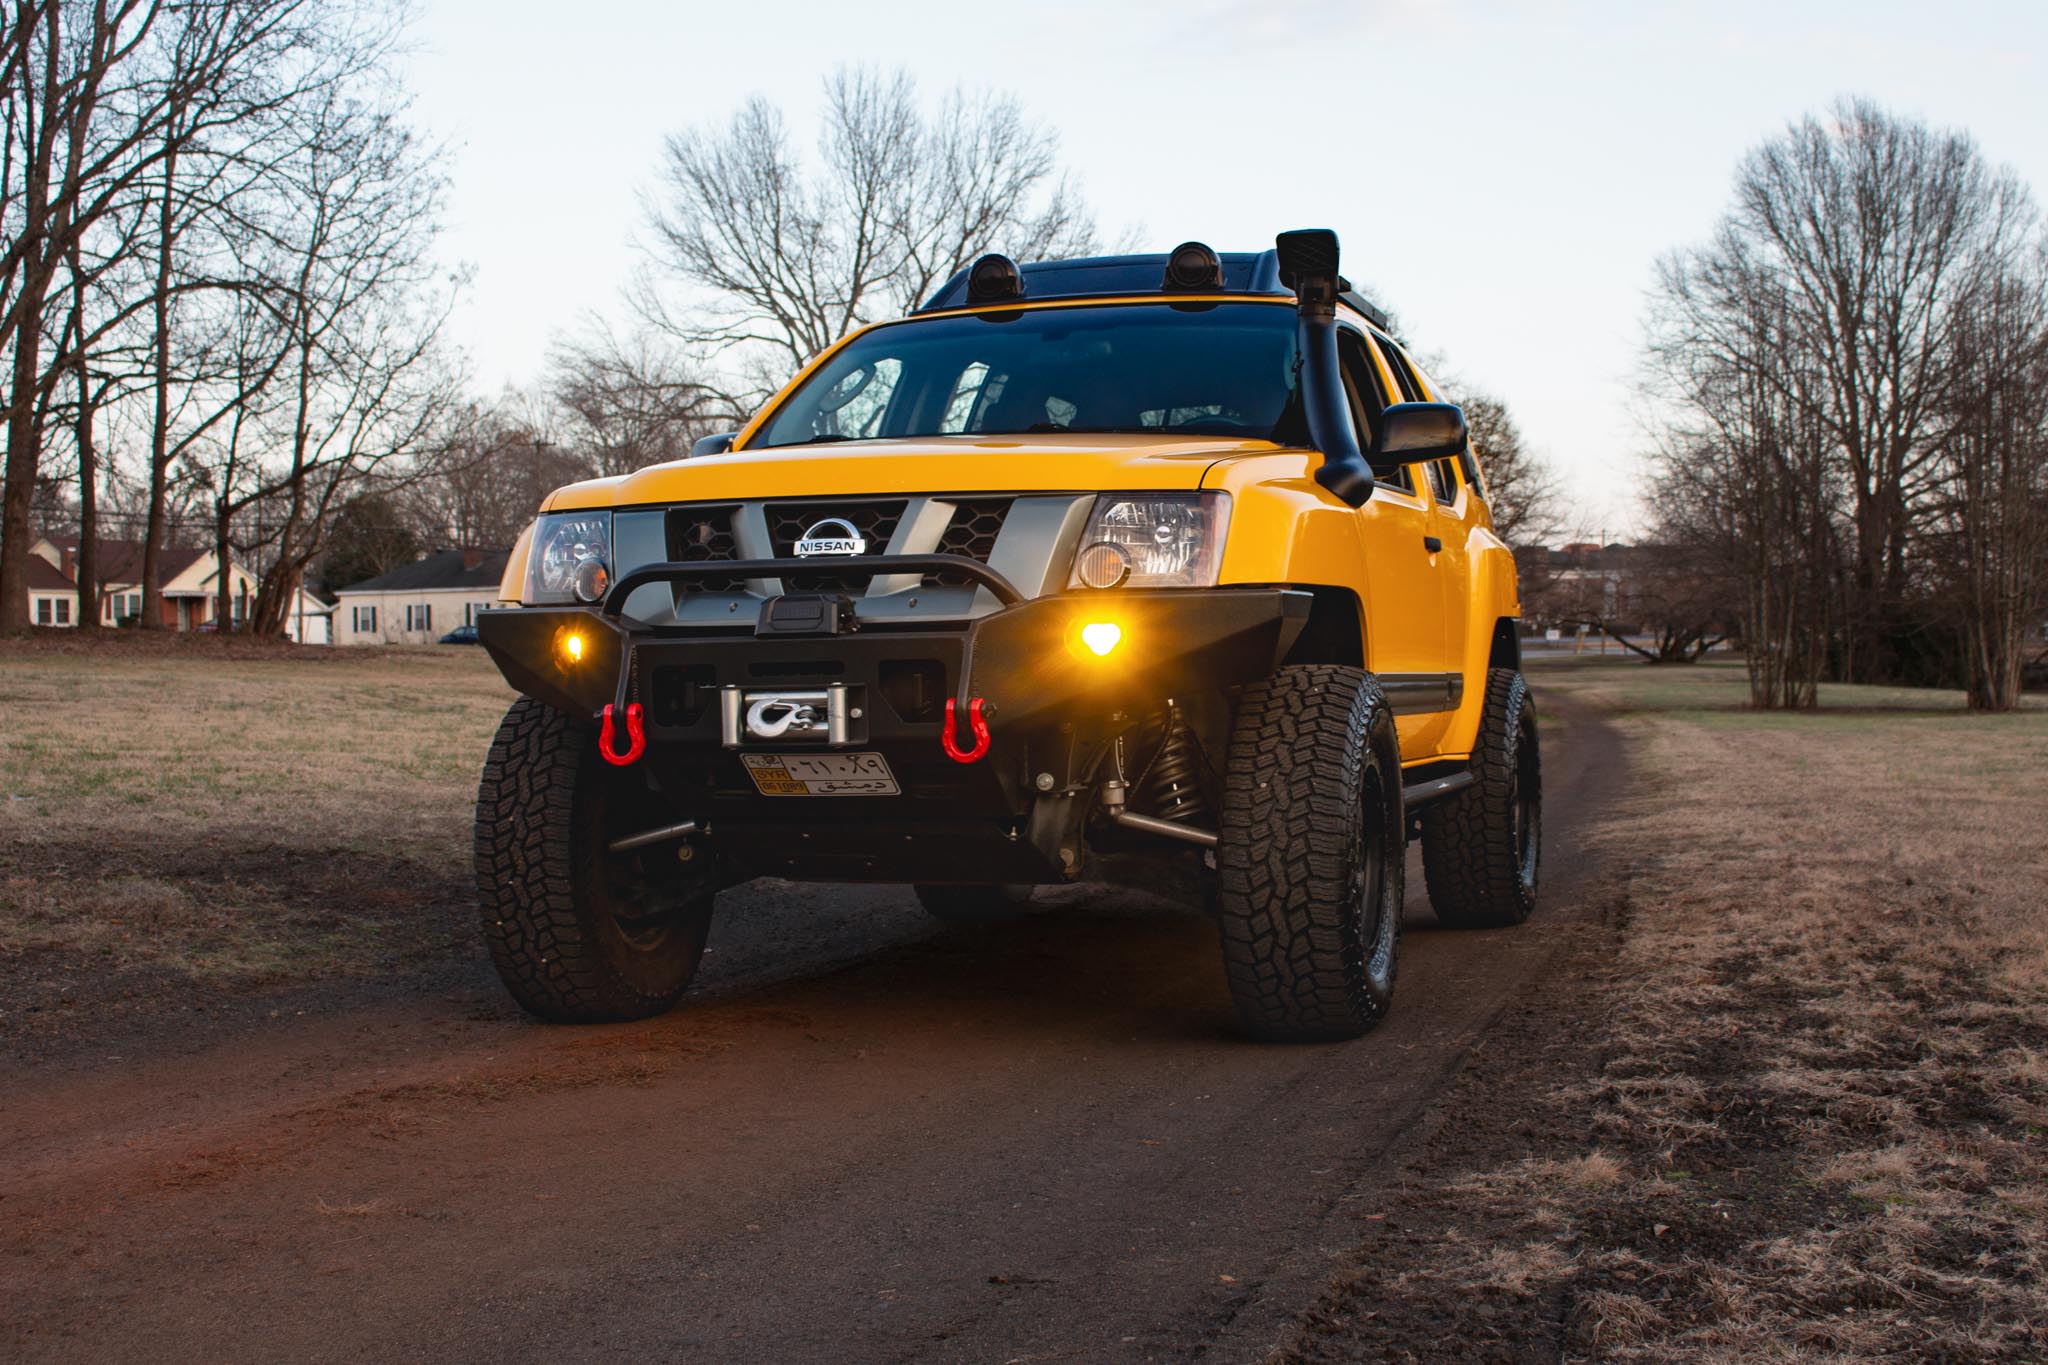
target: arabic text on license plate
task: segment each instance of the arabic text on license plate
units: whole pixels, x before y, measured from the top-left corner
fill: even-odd
[[[818,754],[742,754],[743,761],[760,793],[772,796],[894,796],[900,790],[882,754],[872,752]]]

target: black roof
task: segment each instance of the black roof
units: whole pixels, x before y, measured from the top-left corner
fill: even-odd
[[[433,553],[380,575],[340,588],[339,592],[494,588],[501,582],[510,554],[510,549],[461,550],[451,549]],[[465,568],[465,560],[476,561]]]
[[[1026,301],[1163,293],[1168,253],[1146,253],[1024,263],[1019,266]],[[1218,252],[1223,271],[1223,292],[1270,297],[1293,297],[1293,291],[1282,282],[1276,251],[1270,249],[1258,252]],[[968,303],[968,279],[971,267],[960,269],[914,311],[924,313],[965,307]],[[1342,283],[1344,302],[1384,331],[1388,322],[1382,311]]]

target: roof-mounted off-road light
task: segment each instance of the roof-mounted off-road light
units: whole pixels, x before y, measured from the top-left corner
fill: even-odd
[[[1167,291],[1188,292],[1220,292],[1224,287],[1223,265],[1217,253],[1204,243],[1189,241],[1175,248],[1168,257],[1162,288]]]
[[[970,270],[968,281],[968,300],[970,304],[983,304],[1021,299],[1025,292],[1021,271],[1015,261],[1001,254],[989,253],[976,260]]]

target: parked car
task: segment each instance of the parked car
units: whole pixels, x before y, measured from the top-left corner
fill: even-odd
[[[439,638],[439,643],[446,645],[475,645],[480,643],[478,628],[473,624],[457,626]]]
[[[716,892],[752,877],[910,883],[935,917],[976,922],[1015,912],[1038,885],[1112,879],[1178,895],[1220,921],[1225,981],[1246,1031],[1268,1041],[1356,1037],[1385,1016],[1394,984],[1407,838],[1419,831],[1431,903],[1450,926],[1512,926],[1537,898],[1541,791],[1535,704],[1520,672],[1515,561],[1495,532],[1465,420],[1388,333],[1384,316],[1340,279],[1335,233],[1282,233],[1274,250],[1221,255],[1196,242],[1169,253],[1029,264],[984,255],[908,318],[864,328],[820,354],[740,432],[702,440],[693,458],[557,489],[511,555],[498,609],[479,621],[484,646],[518,693],[483,766],[475,839],[484,931],[501,978],[523,1007],[553,1021],[623,1020],[668,1009],[697,969]]]

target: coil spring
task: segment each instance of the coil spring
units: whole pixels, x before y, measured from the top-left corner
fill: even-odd
[[[1177,706],[1169,704],[1164,723],[1164,733],[1157,753],[1144,776],[1142,794],[1146,804],[1162,818],[1182,822],[1192,821],[1206,814],[1209,808],[1200,784],[1200,764],[1194,735],[1183,720]]]

